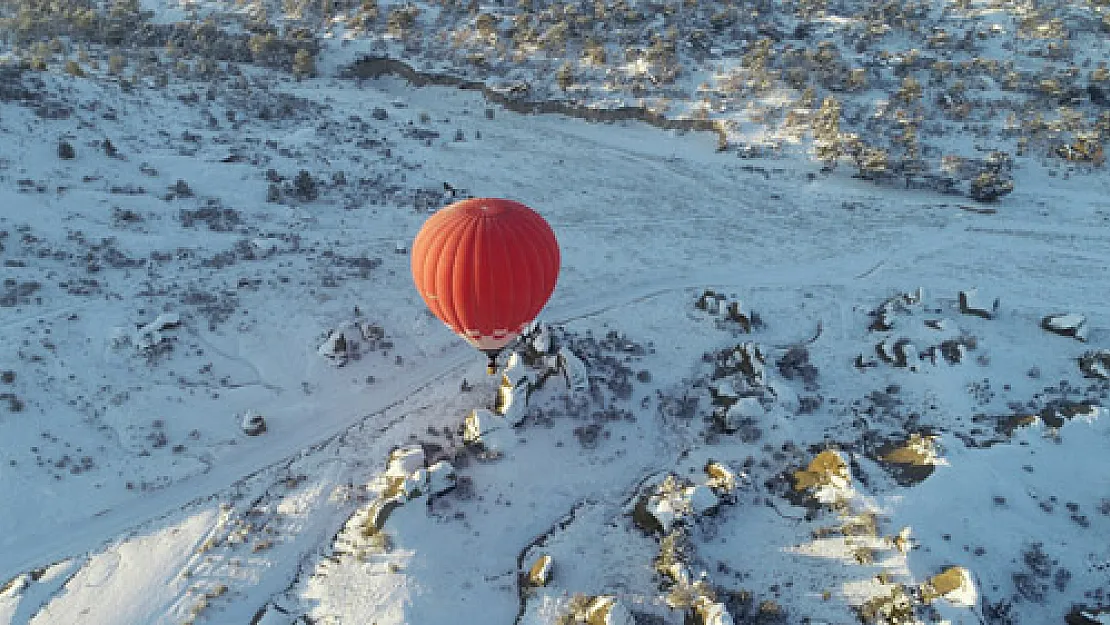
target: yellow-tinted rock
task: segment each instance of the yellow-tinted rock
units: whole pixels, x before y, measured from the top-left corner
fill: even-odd
[[[818,454],[809,464],[806,469],[797,471],[793,474],[794,482],[795,491],[803,491],[829,485],[847,485],[850,481],[850,473],[847,464],[837,451],[825,450]]]

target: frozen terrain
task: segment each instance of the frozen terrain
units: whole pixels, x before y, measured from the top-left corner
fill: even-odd
[[[104,75],[6,74],[0,133],[0,623],[546,623],[756,623],[1098,623],[1110,613],[1110,350],[1106,288],[1110,180],[1103,171],[1067,179],[1025,160],[1015,163],[1016,189],[996,204],[869,183],[797,155],[741,160],[711,133],[667,131],[637,122],[598,124],[563,116],[514,114],[467,90],[411,86],[395,77],[358,82],[339,77],[340,49],[322,55],[320,77],[298,79],[248,65],[224,82],[119,85]],[[504,406],[499,376],[486,376],[483,359],[429,315],[411,285],[407,247],[428,214],[453,199],[444,183],[464,194],[516,198],[545,215],[559,239],[563,261],[558,288],[541,318],[549,339],[516,346],[524,362],[507,373],[535,388]],[[582,362],[581,379],[550,374],[544,356],[561,348]],[[264,433],[244,433],[247,411],[264,417]]]

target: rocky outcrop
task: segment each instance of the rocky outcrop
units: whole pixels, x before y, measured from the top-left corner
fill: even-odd
[[[366,56],[349,65],[344,75],[349,78],[374,79],[389,75],[397,76],[418,87],[431,85],[453,87],[464,90],[481,92],[486,100],[514,112],[524,114],[555,114],[597,122],[641,121],[656,127],[668,130],[705,131],[717,133],[720,141],[728,141],[723,129],[717,122],[706,119],[673,119],[641,106],[625,106],[602,108],[558,100],[535,101],[528,98],[529,87],[523,83],[512,89],[497,89],[479,81],[470,80],[451,75],[420,71],[401,60],[378,56]]]

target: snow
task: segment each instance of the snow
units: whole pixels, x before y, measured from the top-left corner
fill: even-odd
[[[330,77],[293,82],[249,69],[246,73],[311,103],[297,120],[257,120],[211,131],[199,109],[168,93],[138,87],[130,95],[103,81],[48,77],[44,89],[120,110],[115,122],[78,108],[70,120],[45,120],[13,102],[2,103],[7,165],[0,186],[3,276],[33,291],[0,310],[0,369],[15,373],[0,385],[0,623],[89,623],[248,622],[265,607],[264,622],[466,623],[555,623],[575,595],[612,597],[593,606],[615,624],[645,613],[682,623],[683,613],[666,606],[652,567],[663,540],[634,526],[628,504],[668,473],[690,481],[677,496],[652,498],[649,508],[667,531],[683,531],[693,554],[670,569],[783,606],[792,622],[857,622],[855,608],[901,584],[917,587],[953,565],[968,571],[968,582],[934,603],[951,622],[970,622],[982,605],[1012,603],[1017,623],[1051,623],[1110,583],[1107,384],[1082,375],[1075,362],[1087,349],[1108,349],[1104,279],[1090,268],[1105,265],[1104,176],[1068,181],[1021,169],[1028,179],[991,214],[963,211],[928,193],[871,186],[845,176],[809,177],[817,168],[802,160],[759,161],[775,174],[746,171],[733,153],[715,153],[713,137],[502,111],[487,120],[481,95],[384,79],[356,85]],[[504,415],[493,412],[502,379],[484,374],[484,361],[428,314],[409,280],[408,242],[429,214],[404,193],[441,188],[445,180],[481,195],[518,197],[549,218],[563,248],[560,281],[532,347],[559,354],[548,382],[513,353]],[[268,169],[368,179],[294,205],[266,203]],[[694,309],[705,284],[740,293],[765,324],[748,332]],[[918,483],[900,486],[873,449],[911,436],[932,473]],[[807,494],[782,483],[827,448],[845,468]],[[1049,427],[1040,417],[1007,433],[1001,423],[1082,400],[1100,404]],[[819,373],[814,381],[786,377],[776,363],[795,346],[804,346]],[[141,185],[161,192],[182,178],[196,191],[195,200],[111,193],[110,185]],[[522,604],[517,577],[542,556],[550,557],[550,580]],[[714,399],[729,402],[728,419],[751,418],[751,427],[722,433],[710,419]],[[714,375],[715,366],[735,367],[745,353],[762,384]],[[872,359],[878,346],[913,366],[853,367],[857,353]],[[927,367],[927,348],[954,343],[961,362]],[[1043,331],[1040,320],[1061,309],[1056,327],[1084,329],[1081,343]],[[702,609],[707,623],[751,622],[715,602]],[[402,134],[412,123],[436,128],[448,140],[412,141]],[[367,131],[343,125],[376,107],[389,111]],[[236,212],[237,224],[203,214],[207,197]],[[401,481],[386,521],[380,488],[386,477]],[[78,158],[61,164],[54,154],[60,136],[72,137]],[[241,431],[247,415],[265,415],[267,432],[250,438]],[[109,135],[127,159],[110,159],[89,146]],[[232,146],[258,156],[258,162],[221,163]],[[69,190],[20,191],[21,177]],[[181,152],[184,130],[202,136],[195,153]],[[890,329],[868,330],[880,306]],[[236,107],[222,91],[212,110]],[[380,141],[378,148],[356,147],[355,137]],[[186,227],[181,211],[203,211]],[[907,287],[914,295],[884,306]]]

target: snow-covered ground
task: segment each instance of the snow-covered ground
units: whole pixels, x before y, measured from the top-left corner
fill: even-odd
[[[715,151],[715,136],[506,112],[469,93],[385,79],[358,84],[329,77],[299,81],[245,69],[246,88],[182,84],[123,92],[109,82],[36,73],[23,78],[40,99],[0,107],[0,298],[0,621],[15,623],[553,623],[599,596],[611,596],[640,623],[681,623],[687,611],[708,622],[718,603],[739,623],[892,622],[1055,623],[1076,606],[1110,606],[1110,469],[1106,379],[1084,377],[1079,357],[1110,346],[1105,302],[1110,178],[1059,179],[1033,167],[1015,171],[1022,184],[990,213],[943,196],[878,187],[796,159],[758,160]],[[511,197],[531,205],[550,221],[563,251],[559,285],[543,316],[559,344],[582,359],[590,382],[577,391],[553,376],[482,449],[462,442],[462,421],[473,408],[493,408],[498,380],[483,373],[484,361],[428,314],[411,284],[406,247],[431,211],[446,202],[443,182],[477,196]],[[443,493],[414,495],[379,524],[369,520],[390,494],[389,453],[421,445],[421,467],[449,460],[458,486]],[[714,486],[711,509],[687,508],[679,488],[674,526],[651,532],[636,521],[638,503],[671,501],[663,484],[707,485],[711,460],[734,474],[735,487]],[[750,330],[696,303],[708,288],[759,317]],[[1041,328],[1046,314],[1083,315],[1085,342]],[[545,553],[553,563],[546,585],[533,589],[521,576]],[[322,355],[329,332],[343,332],[358,353]],[[264,416],[266,432],[247,437],[240,423],[247,410]],[[298,194],[293,181],[302,169],[316,179],[317,198]],[[737,366],[759,346],[762,369]],[[844,466],[831,478],[821,469],[835,457]],[[74,147],[74,159],[59,159],[61,140]],[[685,572],[658,566],[663,551]]]

